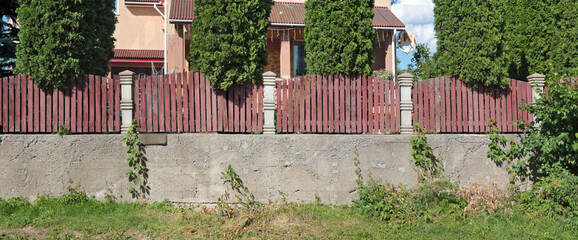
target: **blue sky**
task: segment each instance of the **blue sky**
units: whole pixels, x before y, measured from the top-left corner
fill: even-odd
[[[427,43],[430,49],[432,54],[436,51],[437,41],[435,38],[433,9],[434,5],[433,0],[397,0],[392,6],[392,11],[406,26],[406,31],[410,32],[416,37],[417,43]],[[413,55],[413,51],[407,54],[397,49],[397,56],[401,62],[399,66],[402,69],[407,69],[407,65],[411,63],[411,59]]]

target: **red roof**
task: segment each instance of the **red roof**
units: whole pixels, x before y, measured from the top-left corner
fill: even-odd
[[[190,23],[194,17],[193,18],[194,6],[194,1],[192,0],[173,0],[171,5],[170,18],[169,18],[171,23],[176,23],[181,22]]]
[[[162,1],[160,0],[125,0],[124,2],[129,5],[131,4],[135,4],[152,3],[158,3]]]
[[[111,61],[148,61],[163,61],[164,57],[164,50],[151,50],[129,49],[114,49],[114,56]]]
[[[274,2],[269,19],[272,24],[279,25],[300,25],[304,24],[305,14],[305,6],[301,3],[296,3]],[[193,12],[194,10],[194,0],[173,0],[169,17],[170,23],[191,23],[194,16]],[[390,8],[383,7],[375,7],[374,12],[373,27],[380,27],[403,28],[406,26],[391,12]]]

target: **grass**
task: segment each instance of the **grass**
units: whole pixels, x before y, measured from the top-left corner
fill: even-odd
[[[238,210],[230,217],[225,217],[218,214],[218,209],[199,208],[195,209],[180,209],[174,208],[165,203],[149,204],[103,202],[87,197],[78,199],[67,195],[57,198],[42,197],[35,203],[29,204],[21,199],[0,200],[0,239],[141,239],[145,238],[156,239],[310,239],[576,239],[578,235],[578,219],[555,215],[538,217],[526,213],[523,209],[514,207],[501,209],[494,213],[481,212],[469,214],[465,212],[442,213],[429,217],[384,221],[363,214],[351,206],[335,206],[318,203],[293,203],[281,204],[275,203],[257,206],[250,211]]]

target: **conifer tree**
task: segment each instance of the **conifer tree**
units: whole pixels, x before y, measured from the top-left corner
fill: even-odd
[[[263,68],[267,63],[268,52],[266,43],[267,39],[267,30],[270,24],[268,19],[273,2],[272,0],[195,0],[195,13],[191,30],[192,36],[189,57],[191,70],[201,72],[210,79],[212,88],[226,90],[234,84],[242,84],[248,81],[256,82],[262,79]]]
[[[113,12],[115,0],[20,0],[20,7],[17,11],[20,25],[19,36],[21,43],[17,48],[17,59],[15,73],[31,75],[34,79],[37,86],[45,89],[50,87],[63,88],[71,87],[72,80],[84,74],[104,75],[108,73],[108,62],[113,56],[114,39],[112,37],[115,27],[116,17]]]
[[[12,74],[11,70],[14,66],[16,61],[16,45],[18,41],[17,32],[18,34],[18,28],[16,24],[17,20],[17,16],[16,11],[18,4],[17,0],[2,0],[0,3],[0,16],[2,16],[2,19],[0,19],[0,77]]]
[[[305,4],[306,11],[305,18],[305,42],[307,70],[309,74],[354,74],[371,75],[371,66],[374,60],[375,38],[375,30],[372,28],[374,0],[345,0],[341,1],[323,0],[308,0]]]
[[[503,37],[502,0],[497,0],[434,0],[435,5],[434,12],[435,17],[434,21],[438,47],[434,57],[439,75],[455,75],[465,82],[475,86],[486,85],[492,85],[503,86],[507,84],[507,72],[504,66],[505,59],[503,49]]]

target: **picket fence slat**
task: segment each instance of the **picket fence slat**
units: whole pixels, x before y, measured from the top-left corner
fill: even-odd
[[[106,87],[106,78],[89,75],[72,80],[72,87],[68,89],[48,89],[44,90],[37,87],[31,77],[26,75],[18,75],[0,78],[0,104],[2,108],[0,112],[0,132],[9,133],[53,133],[58,131],[61,125],[66,126],[72,133],[107,132],[108,125],[107,117],[114,114],[108,112],[114,109],[105,107],[110,93]]]
[[[520,104],[531,97],[531,85],[526,82],[510,79],[507,89],[503,89],[486,86],[482,86],[474,90],[471,85],[465,84],[460,80],[453,77],[441,77],[413,83],[413,100],[414,106],[413,119],[416,130],[418,124],[425,132],[472,133],[487,133],[491,128],[487,125],[490,119],[495,119],[498,130],[504,132],[518,132],[523,131],[511,124],[518,120],[528,121],[532,118],[529,113],[519,109]]]
[[[329,76],[312,75],[291,79],[283,79],[276,82],[277,93],[276,97],[277,105],[277,128],[279,132],[288,133],[310,132],[315,133],[354,133],[374,132],[378,133],[393,132],[399,132],[399,107],[399,89],[399,85],[379,78],[356,76],[345,76],[341,75]]]

